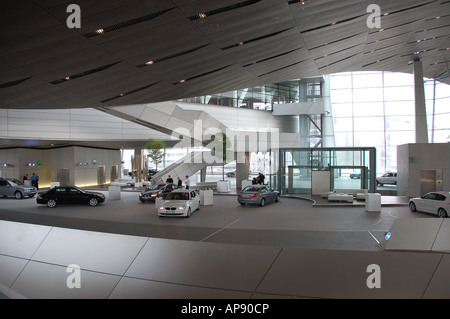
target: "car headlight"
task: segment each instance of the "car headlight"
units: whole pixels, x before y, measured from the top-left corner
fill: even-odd
[[[151,197],[157,197],[159,195],[157,194],[151,194]]]
[[[181,210],[185,210],[186,208],[186,206],[181,206],[177,209]]]
[[[160,210],[164,210],[164,207],[163,206],[159,206],[158,209]]]

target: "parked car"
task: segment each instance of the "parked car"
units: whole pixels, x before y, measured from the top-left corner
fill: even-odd
[[[227,177],[235,177],[236,175],[236,170],[228,172],[226,174]]]
[[[351,175],[350,173],[350,178],[353,179],[361,179],[361,174],[359,173],[352,173]]]
[[[168,194],[163,202],[158,205],[158,216],[179,216],[190,217],[191,213],[195,211],[200,209],[200,195],[196,191],[190,190],[185,190],[177,189]]]
[[[266,185],[251,185],[244,188],[238,195],[238,201],[241,205],[250,204],[254,204],[262,206],[265,206],[266,203],[273,202],[279,202],[280,198],[279,192],[273,189]]]
[[[156,169],[149,169],[148,172],[148,180],[152,180],[151,179],[153,176],[154,175],[158,172]]]
[[[420,197],[415,198],[411,198],[409,202],[409,208],[411,212],[419,211],[431,213],[436,214],[440,217],[448,217],[448,213],[450,208],[450,192],[437,191],[439,192],[430,192]]]
[[[385,173],[385,174],[379,177],[377,177],[377,184],[381,186],[382,186],[385,184],[391,184],[396,185],[397,183],[397,173]]]
[[[162,183],[160,184],[156,184],[152,186],[147,188],[139,194],[139,199],[141,202],[152,201],[150,202],[155,202],[156,198],[160,198],[165,199],[166,196],[172,191],[179,188],[177,184],[169,183]]]
[[[97,204],[105,201],[105,197],[102,193],[96,192],[86,191],[77,187],[73,186],[58,186],[51,189],[42,193],[39,193],[36,199],[38,204],[44,204],[51,208],[61,204],[88,204],[91,206],[97,206]]]
[[[7,197],[14,197],[17,199],[21,199],[27,196],[31,198],[35,196],[38,192],[36,187],[24,185],[22,182],[16,179],[6,179],[0,178],[0,196]]]

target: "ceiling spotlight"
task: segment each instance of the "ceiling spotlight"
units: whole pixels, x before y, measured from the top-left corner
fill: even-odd
[[[97,29],[95,32],[98,34],[100,34],[104,33],[104,29]]]
[[[151,60],[144,63],[147,65],[150,65],[155,63],[153,62],[155,61]]]
[[[206,18],[206,13],[201,13],[197,15],[199,16],[198,17],[201,19]]]
[[[66,76],[65,79],[66,80],[70,80],[70,76]]]
[[[182,80],[180,80],[179,83],[185,83],[187,81],[184,79]]]

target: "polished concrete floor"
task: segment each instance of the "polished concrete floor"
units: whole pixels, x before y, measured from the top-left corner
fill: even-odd
[[[123,191],[120,200],[108,200],[96,207],[69,205],[51,209],[37,204],[35,199],[0,199],[0,292],[10,297],[18,294],[28,298],[94,298],[103,299],[126,298],[186,299],[337,298],[450,298],[448,267],[450,255],[442,252],[416,251],[380,251],[376,246],[397,220],[429,221],[436,217],[419,213],[410,213],[407,206],[401,203],[384,206],[380,212],[366,212],[363,206],[342,206],[314,207],[311,201],[293,198],[282,198],[280,202],[261,207],[238,205],[236,196],[214,195],[214,205],[202,207],[189,218],[158,218],[154,204],[138,202],[138,193]],[[382,270],[382,285],[380,289],[371,289],[367,284],[368,277],[367,266],[377,264]],[[72,289],[67,285],[73,264],[80,266],[80,289]]]
[[[189,218],[172,218],[158,217],[155,205],[151,203],[139,203],[137,192],[123,191],[120,200],[108,200],[108,192],[104,192],[107,198],[106,202],[96,207],[73,205],[62,206],[51,209],[43,205],[37,205],[35,199],[1,199],[0,219],[37,224],[121,234],[162,238],[207,242],[280,246],[292,246],[306,248],[316,248],[376,251],[375,245],[390,228],[394,221],[399,218],[430,218],[430,216],[419,213],[411,213],[405,204],[383,206],[380,212],[366,212],[364,206],[337,205],[326,207],[314,207],[311,201],[292,198],[284,198],[278,203],[273,203],[263,207],[239,205],[235,195],[214,195],[214,205],[204,206]]]

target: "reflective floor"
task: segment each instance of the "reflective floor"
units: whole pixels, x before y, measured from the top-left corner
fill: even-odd
[[[435,220],[431,215],[410,212],[405,205],[383,207],[381,212],[365,212],[364,207],[313,207],[309,201],[287,198],[264,207],[240,206],[234,196],[214,196],[214,206],[204,206],[189,218],[162,218],[157,216],[154,204],[139,202],[135,192],[122,192],[120,200],[109,200],[97,207],[75,206],[62,206],[50,209],[45,206],[37,206],[34,199],[0,199],[0,282],[4,294],[17,293],[28,298],[297,298],[408,298],[449,297],[448,285],[442,285],[448,278],[443,270],[450,262],[448,254],[411,251],[379,251],[376,246],[395,222],[400,219],[417,220]],[[378,264],[382,270],[382,285],[380,289],[370,289],[367,285],[367,266],[371,264]],[[78,282],[81,288],[68,288]],[[79,277],[75,266],[79,266]]]

